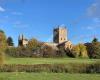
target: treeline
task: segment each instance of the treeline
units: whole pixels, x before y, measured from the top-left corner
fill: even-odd
[[[1,30],[0,31],[0,56],[3,56],[5,52],[5,56],[6,55],[14,57],[47,57],[45,58],[52,57],[68,57],[79,58],[77,57],[84,58],[96,58],[100,59],[100,43],[97,38],[94,38],[90,43],[80,44],[74,45],[72,49],[66,49],[63,47],[59,47],[56,49],[50,46],[45,44],[45,43],[39,41],[33,38],[34,39],[29,40],[28,45],[26,47],[22,46],[18,47],[14,47],[13,39],[10,37],[6,38],[6,37],[5,33]],[[2,60],[0,60],[1,61],[4,59],[2,58],[1,58]]]
[[[66,49],[63,47],[58,47],[58,49],[53,48],[50,46],[49,46],[44,43],[37,41],[39,40],[33,39],[29,40],[29,42],[27,46],[25,47],[8,47],[6,50],[6,54],[7,54],[14,57],[44,57],[48,58],[49,57],[67,57],[80,58],[78,57],[83,58],[96,58],[100,59],[100,42],[96,39],[98,38],[94,38],[92,42],[90,43],[80,44],[74,45],[72,49],[70,50],[71,49]]]

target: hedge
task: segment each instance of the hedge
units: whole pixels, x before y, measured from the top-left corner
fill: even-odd
[[[16,64],[18,65],[14,64],[5,64],[0,66],[0,72],[44,72],[59,73],[100,73],[100,63],[90,64],[82,64],[71,63],[67,64],[44,64],[30,65],[26,65]]]

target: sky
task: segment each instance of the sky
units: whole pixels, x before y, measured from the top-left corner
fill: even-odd
[[[26,38],[31,39],[31,38],[35,38],[39,40],[39,41],[48,42],[52,42],[53,28],[57,27],[59,25],[64,25],[67,27],[68,33],[68,38],[73,44],[89,42],[92,41],[93,38],[96,37],[100,40],[100,9],[99,11],[100,5],[100,0],[0,0],[0,29],[4,30],[5,34],[6,32],[7,37],[11,36],[12,37],[16,47],[18,43],[18,38],[19,34],[24,34]]]

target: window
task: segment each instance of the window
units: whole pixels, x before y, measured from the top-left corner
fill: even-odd
[[[62,41],[62,38],[61,39]]]

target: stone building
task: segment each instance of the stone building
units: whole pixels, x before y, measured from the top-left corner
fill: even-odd
[[[66,27],[59,26],[53,30],[53,42],[56,43],[60,44],[61,43],[67,41],[67,31]]]
[[[57,48],[58,44],[56,43],[50,42],[46,42],[45,41],[44,46],[47,45],[51,46],[53,49],[58,50],[58,46]]]
[[[21,35],[19,35],[18,42],[18,46],[24,46],[25,47],[28,43],[28,39],[25,38],[23,34]]]
[[[68,40],[68,32],[66,28],[66,26],[59,26],[53,30],[53,42],[57,44],[57,47],[64,47],[66,49],[72,49],[73,45],[72,45],[71,41]]]
[[[57,45],[57,47],[64,47],[66,51],[66,49],[67,49],[71,50],[73,47],[72,43],[70,42],[72,41],[66,41],[64,42],[63,42]]]
[[[46,45],[48,45],[57,50],[59,47],[64,47],[66,49],[72,49],[73,46],[72,45],[71,41],[68,40],[68,32],[66,26],[58,26],[58,27],[53,29],[53,42],[44,42],[43,46]],[[27,39],[22,35],[20,35],[18,41],[18,46],[26,46],[28,43],[28,39]]]

